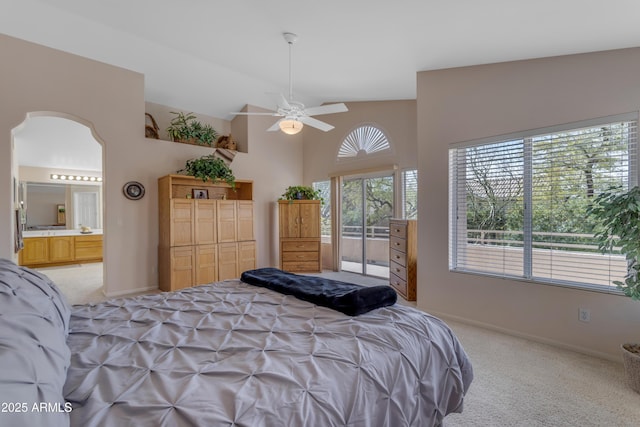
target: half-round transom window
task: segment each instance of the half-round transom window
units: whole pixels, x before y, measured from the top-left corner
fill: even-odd
[[[338,158],[354,158],[360,155],[370,154],[379,152],[390,149],[389,142],[385,134],[379,129],[370,125],[364,125],[353,130],[344,140],[341,146],[338,154]]]

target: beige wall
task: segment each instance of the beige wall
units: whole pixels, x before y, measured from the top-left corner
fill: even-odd
[[[300,184],[310,186],[312,182],[327,180],[332,175],[348,175],[358,171],[386,169],[397,165],[396,179],[403,168],[417,168],[416,129],[416,100],[400,100],[396,101],[346,102],[349,112],[318,116],[317,118],[336,126],[332,131],[325,132],[308,127],[304,127],[304,179]],[[391,145],[391,151],[385,154],[371,155],[343,161],[337,161],[338,152],[343,141],[355,128],[366,124],[373,125],[384,131]],[[324,242],[322,246],[323,267],[333,269],[337,266],[334,261],[333,246],[331,242]],[[397,197],[400,190],[399,179],[396,180]],[[396,197],[396,205],[400,204],[400,198]]]
[[[257,235],[260,239],[259,244],[258,263],[260,267],[278,265],[278,199],[288,186],[295,185],[302,180],[303,169],[302,158],[303,143],[302,134],[288,136],[280,132],[265,132],[278,118],[266,116],[253,116],[249,118],[241,116],[237,116],[232,123],[231,132],[242,143],[245,139],[249,141],[249,154],[245,155],[239,153],[233,163],[233,169],[236,176],[247,176],[254,180],[254,197],[257,221],[256,226]],[[266,111],[255,107],[249,107],[249,111]]]
[[[447,148],[452,143],[640,110],[640,48],[613,51],[417,73],[418,146],[420,199],[419,211],[418,307],[434,313],[463,319],[618,360],[620,343],[637,340],[640,317],[640,305],[625,297],[524,282],[448,272],[448,191]],[[591,323],[578,322],[579,307],[591,309]]]
[[[350,111],[345,113],[317,116],[317,118],[332,124],[336,128],[328,132],[323,132],[306,126],[303,131],[304,137],[304,184],[309,185],[313,182],[328,179],[330,174],[373,168],[395,164],[400,168],[415,168],[417,164],[416,135],[416,100],[403,100],[399,101],[351,102],[346,103]],[[337,162],[338,151],[344,139],[356,128],[365,124],[371,124],[383,130],[389,140],[392,150],[389,154],[368,156],[362,159]]]
[[[17,174],[17,168],[12,163],[11,133],[31,112],[61,112],[63,117],[74,119],[92,128],[94,134],[103,145],[103,161],[105,220],[105,281],[108,294],[115,295],[157,287],[157,247],[158,237],[157,178],[182,168],[187,159],[210,153],[210,149],[160,140],[152,140],[144,138],[144,77],[140,74],[6,36],[0,34],[0,94],[0,200],[11,201],[13,176]],[[286,186],[302,180],[302,149],[300,139],[286,138],[279,133],[265,133],[262,119],[248,120],[242,133],[254,139],[246,144],[248,153],[239,153],[233,161],[232,168],[237,178],[254,180],[254,199],[256,203],[256,238],[258,242],[258,266],[274,265],[271,261],[274,246],[272,225],[276,199]],[[16,259],[13,249],[13,205],[0,203],[0,257]],[[145,197],[138,201],[127,200],[122,194],[122,185],[131,180],[140,181],[147,189]],[[221,123],[223,133],[232,128],[233,123]]]

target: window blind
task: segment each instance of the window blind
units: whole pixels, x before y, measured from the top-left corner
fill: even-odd
[[[417,219],[417,198],[418,192],[417,169],[408,169],[402,171],[402,187],[403,185],[402,194],[402,217],[406,219]]]
[[[331,243],[331,181],[320,181],[312,183],[313,189],[319,191],[323,201],[321,205],[321,235],[324,241]]]
[[[451,269],[530,279],[574,286],[584,286],[604,290],[616,289],[610,282],[623,278],[627,267],[623,256],[616,250],[608,254],[601,254],[593,237],[595,221],[587,215],[587,208],[596,195],[615,186],[618,191],[626,191],[637,182],[636,170],[637,120],[622,120],[567,126],[497,141],[484,141],[450,149],[450,239],[449,256]]]

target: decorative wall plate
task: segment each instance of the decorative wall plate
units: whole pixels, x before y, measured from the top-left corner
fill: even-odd
[[[126,183],[123,187],[123,192],[125,196],[129,199],[134,200],[138,200],[142,198],[145,194],[145,190],[144,186],[140,183],[135,181],[131,181]]]

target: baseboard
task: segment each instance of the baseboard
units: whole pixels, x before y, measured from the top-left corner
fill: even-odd
[[[126,290],[106,293],[103,286],[103,294],[108,298],[112,298],[125,296],[129,296],[142,293],[153,291],[158,291],[157,286],[148,286],[150,287],[141,288],[134,290]]]
[[[470,325],[516,337],[521,338],[540,343],[583,354],[621,364],[623,363],[622,359],[606,353],[602,353],[578,346],[571,345],[542,337],[508,329],[462,317],[431,311],[429,309],[428,313],[445,321],[450,320]]]

